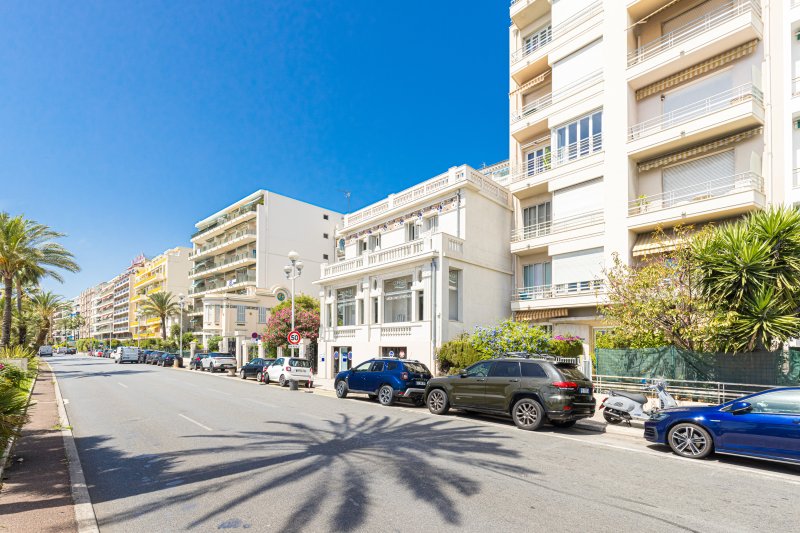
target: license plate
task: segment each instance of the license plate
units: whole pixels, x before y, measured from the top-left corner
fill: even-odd
[[[580,388],[580,394],[590,394],[590,389],[588,388]]]
[[[427,385],[427,381],[416,381],[414,385],[423,386]]]

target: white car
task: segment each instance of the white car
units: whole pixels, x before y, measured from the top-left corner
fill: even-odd
[[[294,380],[301,384],[311,384],[313,381],[313,375],[310,361],[302,358],[282,357],[277,359],[269,366],[265,370],[264,379],[267,384],[272,381],[276,381],[282,386],[286,386],[290,380]]]
[[[44,345],[39,347],[38,351],[38,355],[41,356],[53,356],[53,350],[52,346],[48,345]]]
[[[120,346],[114,351],[113,356],[114,362],[120,364],[126,362],[134,363],[138,363],[138,349],[134,347]]]
[[[235,369],[237,365],[235,357],[228,354],[220,353],[209,353],[207,357],[203,357],[201,361],[201,366],[203,371],[207,370],[213,373],[218,370]]]

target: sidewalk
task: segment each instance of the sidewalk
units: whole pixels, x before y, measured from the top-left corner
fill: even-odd
[[[64,443],[59,426],[59,417],[52,371],[43,364],[33,390],[29,412],[31,420],[24,428],[5,474],[0,493],[0,533],[61,532],[77,531]]]

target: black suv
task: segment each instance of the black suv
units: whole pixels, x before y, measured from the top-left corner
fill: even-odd
[[[454,376],[436,378],[429,381],[425,391],[425,400],[432,414],[445,414],[451,407],[468,411],[482,412],[497,415],[510,416],[519,429],[536,430],[547,420],[556,427],[570,427],[580,419],[592,417],[595,411],[596,402],[594,398],[592,382],[579,370],[575,364],[558,362],[552,357],[525,354],[521,356],[508,356],[477,362]]]

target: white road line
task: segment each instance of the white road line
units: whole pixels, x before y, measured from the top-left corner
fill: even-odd
[[[198,422],[182,414],[178,413],[178,417],[179,416],[192,423],[208,431],[213,431],[213,429]]]
[[[128,386],[120,382],[118,382],[118,386],[119,385],[125,388],[129,388]]]
[[[216,389],[206,389],[209,391],[229,396],[232,396],[232,394],[230,393],[223,392]]]

